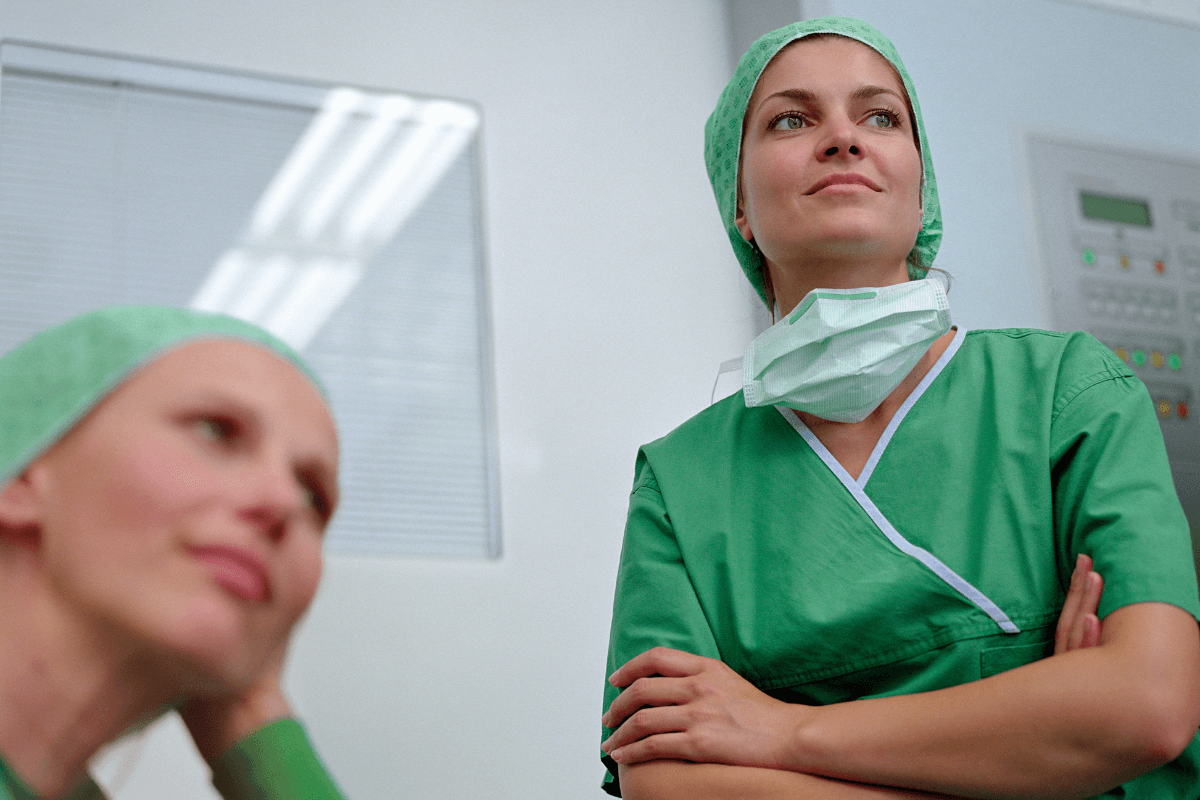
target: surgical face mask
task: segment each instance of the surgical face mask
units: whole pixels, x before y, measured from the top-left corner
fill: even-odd
[[[944,287],[940,280],[932,277],[886,287],[850,289],[817,289],[807,294],[795,310],[756,338],[750,345],[743,365],[743,386],[746,406],[785,405],[834,422],[860,422],[876,409],[916,365],[933,341],[950,330],[950,315]]]

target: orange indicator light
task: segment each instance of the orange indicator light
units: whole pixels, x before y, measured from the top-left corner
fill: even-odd
[[[1153,351],[1151,355],[1151,363],[1154,368],[1162,368],[1164,361],[1164,357],[1162,353],[1158,351]]]
[[[1157,410],[1160,416],[1165,419],[1170,417],[1172,412],[1172,405],[1168,400],[1162,399],[1156,403]]]
[[[1120,254],[1120,265],[1122,269],[1127,270],[1130,268],[1130,257],[1126,254]]]
[[[1115,353],[1123,362],[1128,363],[1129,360],[1127,350],[1123,347],[1118,347],[1115,349]]]

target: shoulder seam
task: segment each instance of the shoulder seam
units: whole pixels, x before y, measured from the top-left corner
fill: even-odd
[[[1081,378],[1069,386],[1056,401],[1053,407],[1051,417],[1051,424],[1055,422],[1063,410],[1086,391],[1105,382],[1123,380],[1134,376],[1124,372],[1111,369],[1107,369]]]
[[[636,479],[630,493],[631,497],[632,496],[643,490],[652,491],[661,498],[661,490],[657,482],[657,478],[647,456],[641,471],[641,473]]]

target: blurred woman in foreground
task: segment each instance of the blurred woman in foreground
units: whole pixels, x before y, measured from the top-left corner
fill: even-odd
[[[292,350],[263,330],[231,318],[171,308],[124,307],[92,312],[40,333],[0,358],[0,798],[101,798],[102,793],[86,774],[86,764],[99,748],[172,706],[178,708],[225,798],[341,798],[288,708],[279,683],[288,637],[315,593],[321,570],[321,538],[337,503],[338,444],[334,425],[317,380]]]

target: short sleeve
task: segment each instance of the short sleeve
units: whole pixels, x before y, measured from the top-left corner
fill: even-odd
[[[716,642],[694,589],[652,468],[644,453],[639,453],[617,577],[606,676],[634,657],[659,645],[713,658],[720,658]],[[611,794],[621,796],[614,762],[602,755],[608,769],[603,788]],[[603,705],[605,712],[620,692],[606,681]],[[603,738],[607,738],[613,731],[603,727]]]
[[[293,719],[282,719],[271,723],[240,741],[220,756],[213,770],[213,785],[225,800],[343,800],[344,797],[323,766],[301,725]]]
[[[1175,491],[1163,439],[1146,386],[1115,363],[1113,370],[1081,379],[1066,387],[1056,403],[1051,429],[1052,479],[1054,483],[1055,521],[1064,564],[1073,564],[1076,553],[1090,554],[1105,583],[1099,610],[1101,618],[1121,607],[1140,602],[1165,602],[1179,607],[1200,618],[1200,604],[1188,524]]]

